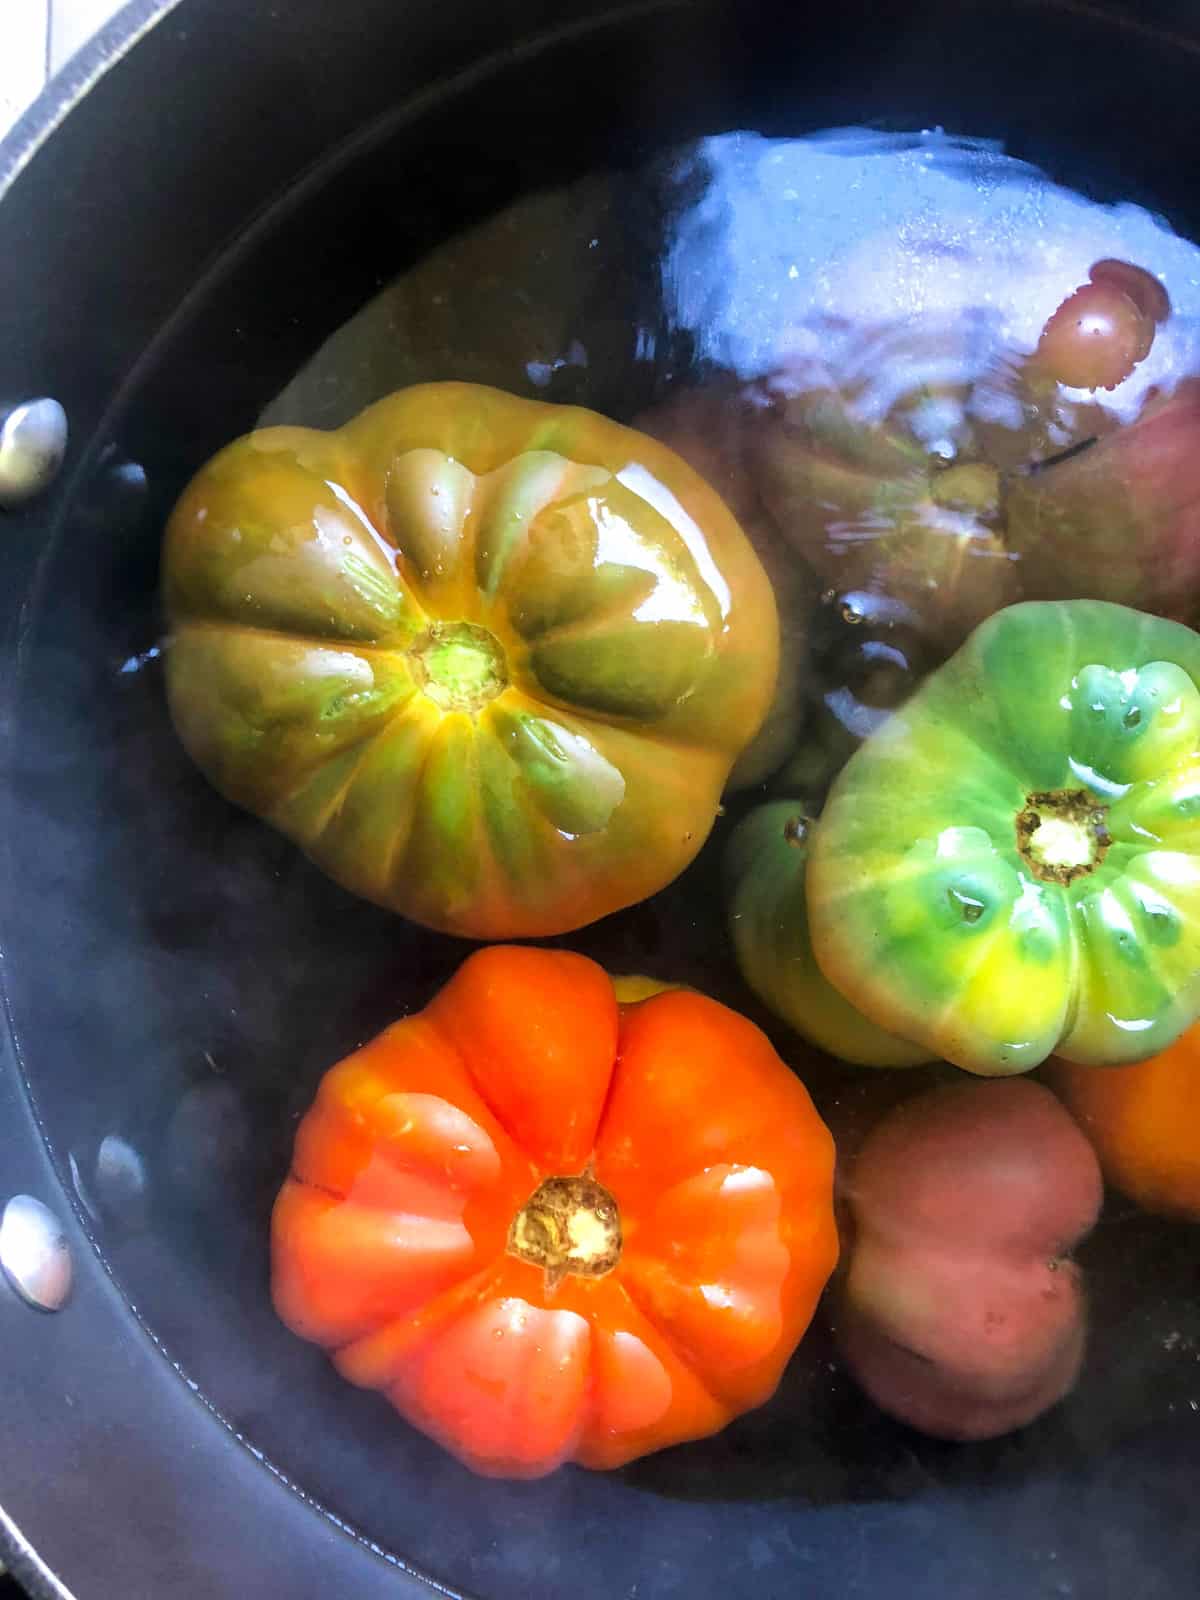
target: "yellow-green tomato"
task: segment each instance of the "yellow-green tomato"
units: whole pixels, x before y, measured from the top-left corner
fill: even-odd
[[[766,803],[745,817],[732,835],[726,859],[730,931],[739,966],[748,984],[773,1011],[805,1037],[838,1058],[860,1065],[888,1067],[913,1066],[931,1059],[930,1051],[885,1032],[866,1019],[822,974],[811,949],[806,901],[806,870],[813,824],[792,801]]]
[[[809,856],[808,901],[814,949],[822,970],[870,1019],[969,1070],[989,1075],[1027,1071],[1052,1051],[1081,1064],[1117,1064],[1151,1056],[1166,1047],[1200,1011],[1200,636],[1178,624],[1100,601],[1013,605],[987,621],[847,763],[832,790]]]
[[[579,926],[658,891],[692,859],[709,833],[730,766],[758,729],[775,688],[779,632],[770,584],[739,526],[715,493],[667,447],[586,410],[530,402],[485,387],[438,383],[395,393],[335,432],[273,427],[237,440],[200,471],[174,510],[165,539],[165,593],[171,628],[167,686],[175,725],[192,757],[222,792],[293,838],[317,864],[350,890],[435,928],[483,939],[549,935]]]

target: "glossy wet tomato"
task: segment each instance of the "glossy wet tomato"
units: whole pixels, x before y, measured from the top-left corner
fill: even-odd
[[[762,723],[777,682],[778,630],[772,588],[743,533],[717,494],[666,446],[586,410],[530,402],[481,386],[441,383],[400,391],[333,432],[286,427],[263,430],[230,445],[200,472],[175,509],[165,538],[165,593],[171,628],[167,683],[175,726],[196,763],[228,797],[276,825],[345,887],[422,923],[478,938],[546,935],[582,925],[659,890],[693,858],[709,833],[731,765]]]
[[[532,1478],[570,1460],[603,1469],[669,1444],[709,1434],[772,1394],[838,1255],[832,1208],[833,1144],[806,1091],[751,1022],[700,994],[674,989],[621,1008],[604,970],[576,953],[495,946],[471,956],[422,1014],[402,1020],[332,1070],[298,1131],[292,1170],[273,1213],[273,1291],[278,1312],[293,1331],[328,1348],[339,1371],[354,1383],[383,1391],[401,1414],[481,1473]]]
[[[871,1022],[966,1069],[986,1075],[1022,1072],[1054,1052],[1085,1065],[1110,1065],[1155,1055],[1195,1020],[1200,1007],[1200,636],[1178,624],[1098,601],[1014,605],[986,622],[851,758],[835,783],[812,839],[806,895],[813,948],[824,976]]]
[[[1157,324],[1165,320],[1171,307],[1165,289],[1150,273],[1127,262],[1108,259],[1096,262],[1089,271],[1089,282],[1076,289],[1052,314],[1041,333],[1034,361],[1055,382],[1082,389],[1115,389],[1150,352]]]
[[[866,1019],[823,975],[813,954],[806,899],[807,862],[814,823],[793,801],[771,801],[747,814],[733,833],[725,860],[729,897],[729,931],[736,959],[746,981],[769,1007],[806,1038],[842,1060],[865,1066],[910,1067],[930,1060],[931,1051],[886,1033]]]
[[[775,594],[780,622],[780,663],[775,696],[758,734],[741,754],[730,773],[729,789],[755,786],[781,766],[793,750],[803,716],[810,675],[809,620],[814,600],[814,583],[806,564],[775,528],[760,499],[755,472],[747,457],[746,434],[752,420],[745,388],[729,379],[716,379],[698,387],[676,391],[637,418],[635,426],[672,448],[716,490],[736,517],[766,569]]]

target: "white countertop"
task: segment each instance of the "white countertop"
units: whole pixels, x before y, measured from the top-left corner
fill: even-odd
[[[0,0],[0,137],[40,91],[49,75],[55,73],[121,6],[124,0]]]

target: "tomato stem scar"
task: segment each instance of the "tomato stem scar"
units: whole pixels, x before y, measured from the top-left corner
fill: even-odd
[[[613,1195],[587,1172],[574,1176],[555,1176],[545,1179],[515,1216],[508,1232],[507,1253],[545,1270],[546,1291],[552,1291],[566,1274],[597,1278],[614,1270],[621,1256],[622,1238],[619,1208]]]

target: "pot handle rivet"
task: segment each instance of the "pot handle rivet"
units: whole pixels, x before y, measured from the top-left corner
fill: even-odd
[[[48,1207],[29,1195],[19,1194],[8,1201],[0,1218],[0,1268],[10,1284],[25,1302],[36,1309],[51,1312],[60,1310],[69,1297],[73,1274],[70,1248],[61,1223]]]
[[[0,510],[14,510],[47,489],[56,477],[65,456],[68,440],[68,421],[63,407],[54,398],[42,397],[20,403],[0,415]]]

